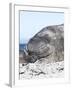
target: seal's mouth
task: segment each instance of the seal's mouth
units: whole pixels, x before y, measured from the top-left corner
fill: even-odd
[[[38,59],[45,58],[51,55],[52,53],[52,52],[44,56],[41,55],[41,56],[36,53],[32,53],[26,50],[24,50],[24,58],[27,63],[33,63],[37,61]]]
[[[30,53],[28,50],[24,49],[24,53],[23,56],[24,60],[28,63],[35,63],[33,62],[37,61],[37,56]]]

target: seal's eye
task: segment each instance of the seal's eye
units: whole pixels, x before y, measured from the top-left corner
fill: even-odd
[[[51,39],[48,35],[47,33],[43,38],[48,42],[46,43],[50,43]]]
[[[42,37],[40,37],[38,38],[46,43],[50,43],[51,39],[48,34],[46,34]]]

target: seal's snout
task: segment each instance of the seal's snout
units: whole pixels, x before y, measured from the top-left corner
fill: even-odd
[[[33,62],[37,61],[37,56],[32,54],[25,49],[24,50],[24,56],[23,54],[24,59],[28,64],[28,62],[31,63],[35,63]]]

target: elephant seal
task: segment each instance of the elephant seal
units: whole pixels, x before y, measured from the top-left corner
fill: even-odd
[[[64,24],[59,24],[61,25],[54,25],[45,27],[41,30],[34,36],[30,39],[27,45],[27,51],[28,49],[27,53],[28,51],[28,56],[26,60],[29,62],[33,63],[39,59],[48,57],[48,56],[52,55],[53,58],[54,56],[55,61],[60,61],[64,60],[64,52],[63,54],[64,50]]]

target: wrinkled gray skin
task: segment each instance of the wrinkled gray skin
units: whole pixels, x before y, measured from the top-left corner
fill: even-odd
[[[33,63],[38,59],[45,58],[50,59],[48,58],[49,56],[54,57],[55,63],[56,61],[60,61],[64,60],[64,54],[63,56],[64,52],[63,54],[64,50],[64,24],[59,25],[49,26],[44,28],[33,37],[30,39],[27,45],[28,53],[28,55],[26,59],[27,61]]]

